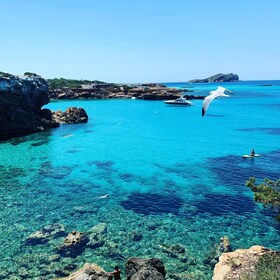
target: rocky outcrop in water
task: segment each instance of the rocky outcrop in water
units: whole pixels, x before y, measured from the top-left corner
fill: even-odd
[[[30,234],[26,240],[26,244],[34,246],[35,245],[44,244],[48,242],[51,238],[55,238],[63,236],[65,236],[66,233],[65,232],[64,226],[60,224],[51,224],[53,225],[44,226],[41,230],[37,231],[33,232],[35,233]]]
[[[104,271],[102,268],[95,264],[92,264],[86,263],[82,268],[69,276],[69,277],[57,279],[58,280],[108,280],[113,278],[110,278],[110,274]]]
[[[0,139],[7,139],[12,137],[44,130],[50,128],[60,126],[51,117],[50,110],[41,108],[49,102],[48,91],[48,84],[44,79],[37,75],[28,73],[28,75],[21,77],[11,75],[6,73],[0,72],[0,124],[1,122],[0,131]]]
[[[153,258],[154,259],[148,259],[134,258],[135,257],[128,259],[126,263],[126,272],[127,280],[161,280],[165,279],[166,274],[163,262],[161,260]]]
[[[60,111],[62,110],[55,111],[57,112],[52,112],[52,119],[61,124],[71,124],[84,123],[88,122],[88,116],[86,112],[83,108],[70,107],[64,112]]]
[[[213,248],[211,249],[209,253],[209,257],[203,262],[208,265],[210,265],[213,269],[219,260],[219,256],[220,257],[222,253],[231,252],[231,247],[229,239],[227,236],[225,236],[220,238],[220,243],[218,244],[214,244]]]
[[[74,257],[75,257],[81,253],[85,248],[89,240],[87,236],[83,233],[76,231],[72,231],[74,232],[69,233],[65,239],[63,244],[58,248],[58,252],[61,256]]]
[[[164,266],[162,261],[158,259],[148,259],[134,258],[130,258],[126,263],[126,272],[125,270],[127,280],[164,280],[166,274]],[[68,277],[59,279],[62,280],[112,280],[113,278],[110,273],[106,272],[100,267],[95,264],[86,263],[81,269],[72,274]],[[121,278],[124,279],[124,277]]]
[[[233,252],[227,253],[223,253],[219,259],[219,261],[216,265],[214,269],[214,274],[212,280],[226,280],[249,279],[256,279],[257,271],[257,267],[259,263],[261,258],[265,256],[269,256],[273,259],[276,255],[280,260],[280,252],[273,251],[267,248],[260,246],[253,246],[248,249],[239,249]],[[275,269],[279,271],[280,276],[280,265],[279,261],[275,265]],[[261,278],[264,279],[273,279],[271,278]]]
[[[235,82],[239,81],[239,78],[237,74],[229,73],[231,74],[223,74],[222,73],[203,79],[196,79],[188,81],[190,83],[207,83],[224,82]]]

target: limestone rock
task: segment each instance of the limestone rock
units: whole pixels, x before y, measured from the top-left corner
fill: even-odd
[[[166,274],[163,262],[161,260],[153,258],[154,259],[146,259],[134,258],[135,257],[128,259],[126,263],[126,272],[127,280],[161,280],[165,279]]]
[[[235,251],[228,253],[224,253],[220,256],[219,261],[215,266],[212,280],[231,280],[244,279],[241,277],[249,277],[251,279],[255,279],[256,275],[256,266],[259,260],[263,255],[270,254],[276,252],[261,246],[253,246],[248,249],[239,249]]]
[[[48,93],[48,84],[44,79],[39,76],[34,74],[20,77],[0,72],[0,121],[1,125],[0,130],[0,139],[6,139],[14,137],[44,130],[48,128],[60,126],[59,124],[50,119],[48,114],[46,114],[46,110],[42,111],[42,106],[48,104],[49,100]]]
[[[65,278],[56,279],[59,280],[106,280],[110,279],[110,274],[105,272],[103,269],[95,264],[92,264],[86,263],[82,268],[69,276]]]
[[[65,124],[63,123],[69,124],[86,123],[88,120],[88,116],[86,112],[83,108],[70,107],[64,112],[63,112],[60,110],[57,111],[52,113],[52,119],[61,124]]]

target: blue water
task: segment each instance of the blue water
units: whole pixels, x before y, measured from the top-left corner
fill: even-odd
[[[200,115],[202,100],[194,100],[192,107],[179,108],[166,105],[161,101],[121,100],[59,101],[47,105],[51,110],[65,109],[71,106],[84,107],[89,115],[89,123],[76,125],[62,125],[60,128],[0,143],[1,210],[0,215],[0,279],[51,279],[76,270],[86,262],[94,262],[108,270],[117,264],[124,268],[126,258],[133,256],[162,258],[168,271],[167,279],[211,279],[212,271],[209,259],[213,258],[212,250],[222,236],[228,236],[233,248],[246,248],[257,244],[280,250],[280,229],[271,212],[254,202],[252,192],[244,186],[248,177],[278,179],[280,175],[280,81],[253,81],[222,84],[235,94],[229,98],[217,99],[210,106],[204,118]],[[94,249],[88,247],[76,257],[57,257],[57,247],[63,243],[64,237],[52,238],[47,243],[33,246],[26,244],[26,237],[45,226],[58,223],[64,225],[66,233],[76,230],[86,232],[99,223],[107,223],[107,231],[104,235],[104,245]],[[206,96],[209,90],[214,90],[218,84],[167,83],[167,86],[195,90],[194,94]],[[250,153],[252,147],[262,157],[253,159],[243,159],[241,155]],[[184,253],[170,253],[172,245],[180,245]],[[98,198],[107,194],[108,198]],[[260,86],[265,84],[273,86]]]

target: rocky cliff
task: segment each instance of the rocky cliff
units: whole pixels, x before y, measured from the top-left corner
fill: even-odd
[[[20,77],[1,72],[0,73],[0,140],[44,130],[48,128],[60,126],[57,122],[53,121],[51,111],[47,109],[42,109],[43,106],[49,103],[48,91],[48,84],[44,79],[37,75],[29,73],[27,75]]]
[[[223,74],[222,73],[203,79],[196,79],[188,81],[190,83],[204,83],[221,82],[235,82],[239,81],[239,78],[237,74],[229,73],[231,74]]]
[[[269,280],[280,279],[276,277],[280,275],[280,252],[271,250],[267,248],[260,246],[253,246],[248,249],[239,249],[233,252],[228,253],[224,253],[220,256],[219,261],[216,265],[214,269],[214,274],[212,280],[227,280],[250,279],[265,279]]]

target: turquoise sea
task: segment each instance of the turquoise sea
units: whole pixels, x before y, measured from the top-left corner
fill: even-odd
[[[228,236],[233,249],[261,245],[280,250],[280,227],[274,219],[273,213],[254,202],[252,192],[244,186],[248,177],[278,179],[280,175],[280,81],[249,81],[245,82],[219,84],[231,90],[235,94],[227,98],[221,98],[213,101],[203,119],[201,115],[202,100],[194,100],[192,107],[171,107],[161,101],[119,100],[62,101],[49,103],[46,107],[55,110],[73,106],[85,108],[89,115],[89,123],[76,125],[64,125],[56,129],[0,143],[0,197],[1,201],[0,220],[0,279],[51,279],[65,275],[78,269],[86,262],[95,263],[110,271],[117,264],[124,270],[125,260],[131,256],[144,257],[158,257],[164,261],[167,272],[167,279],[211,279],[214,251],[221,237]],[[108,231],[103,233],[104,242],[96,248],[86,248],[76,257],[61,257],[57,255],[57,247],[63,243],[64,237],[53,237],[43,244],[31,245],[25,242],[29,235],[47,226],[58,224],[64,225],[66,234],[74,230],[86,232],[100,223],[106,223]],[[168,86],[195,90],[194,94],[207,96],[208,91],[216,89],[217,84],[167,83]],[[262,156],[254,159],[243,159],[241,155],[250,153],[253,147]]]

